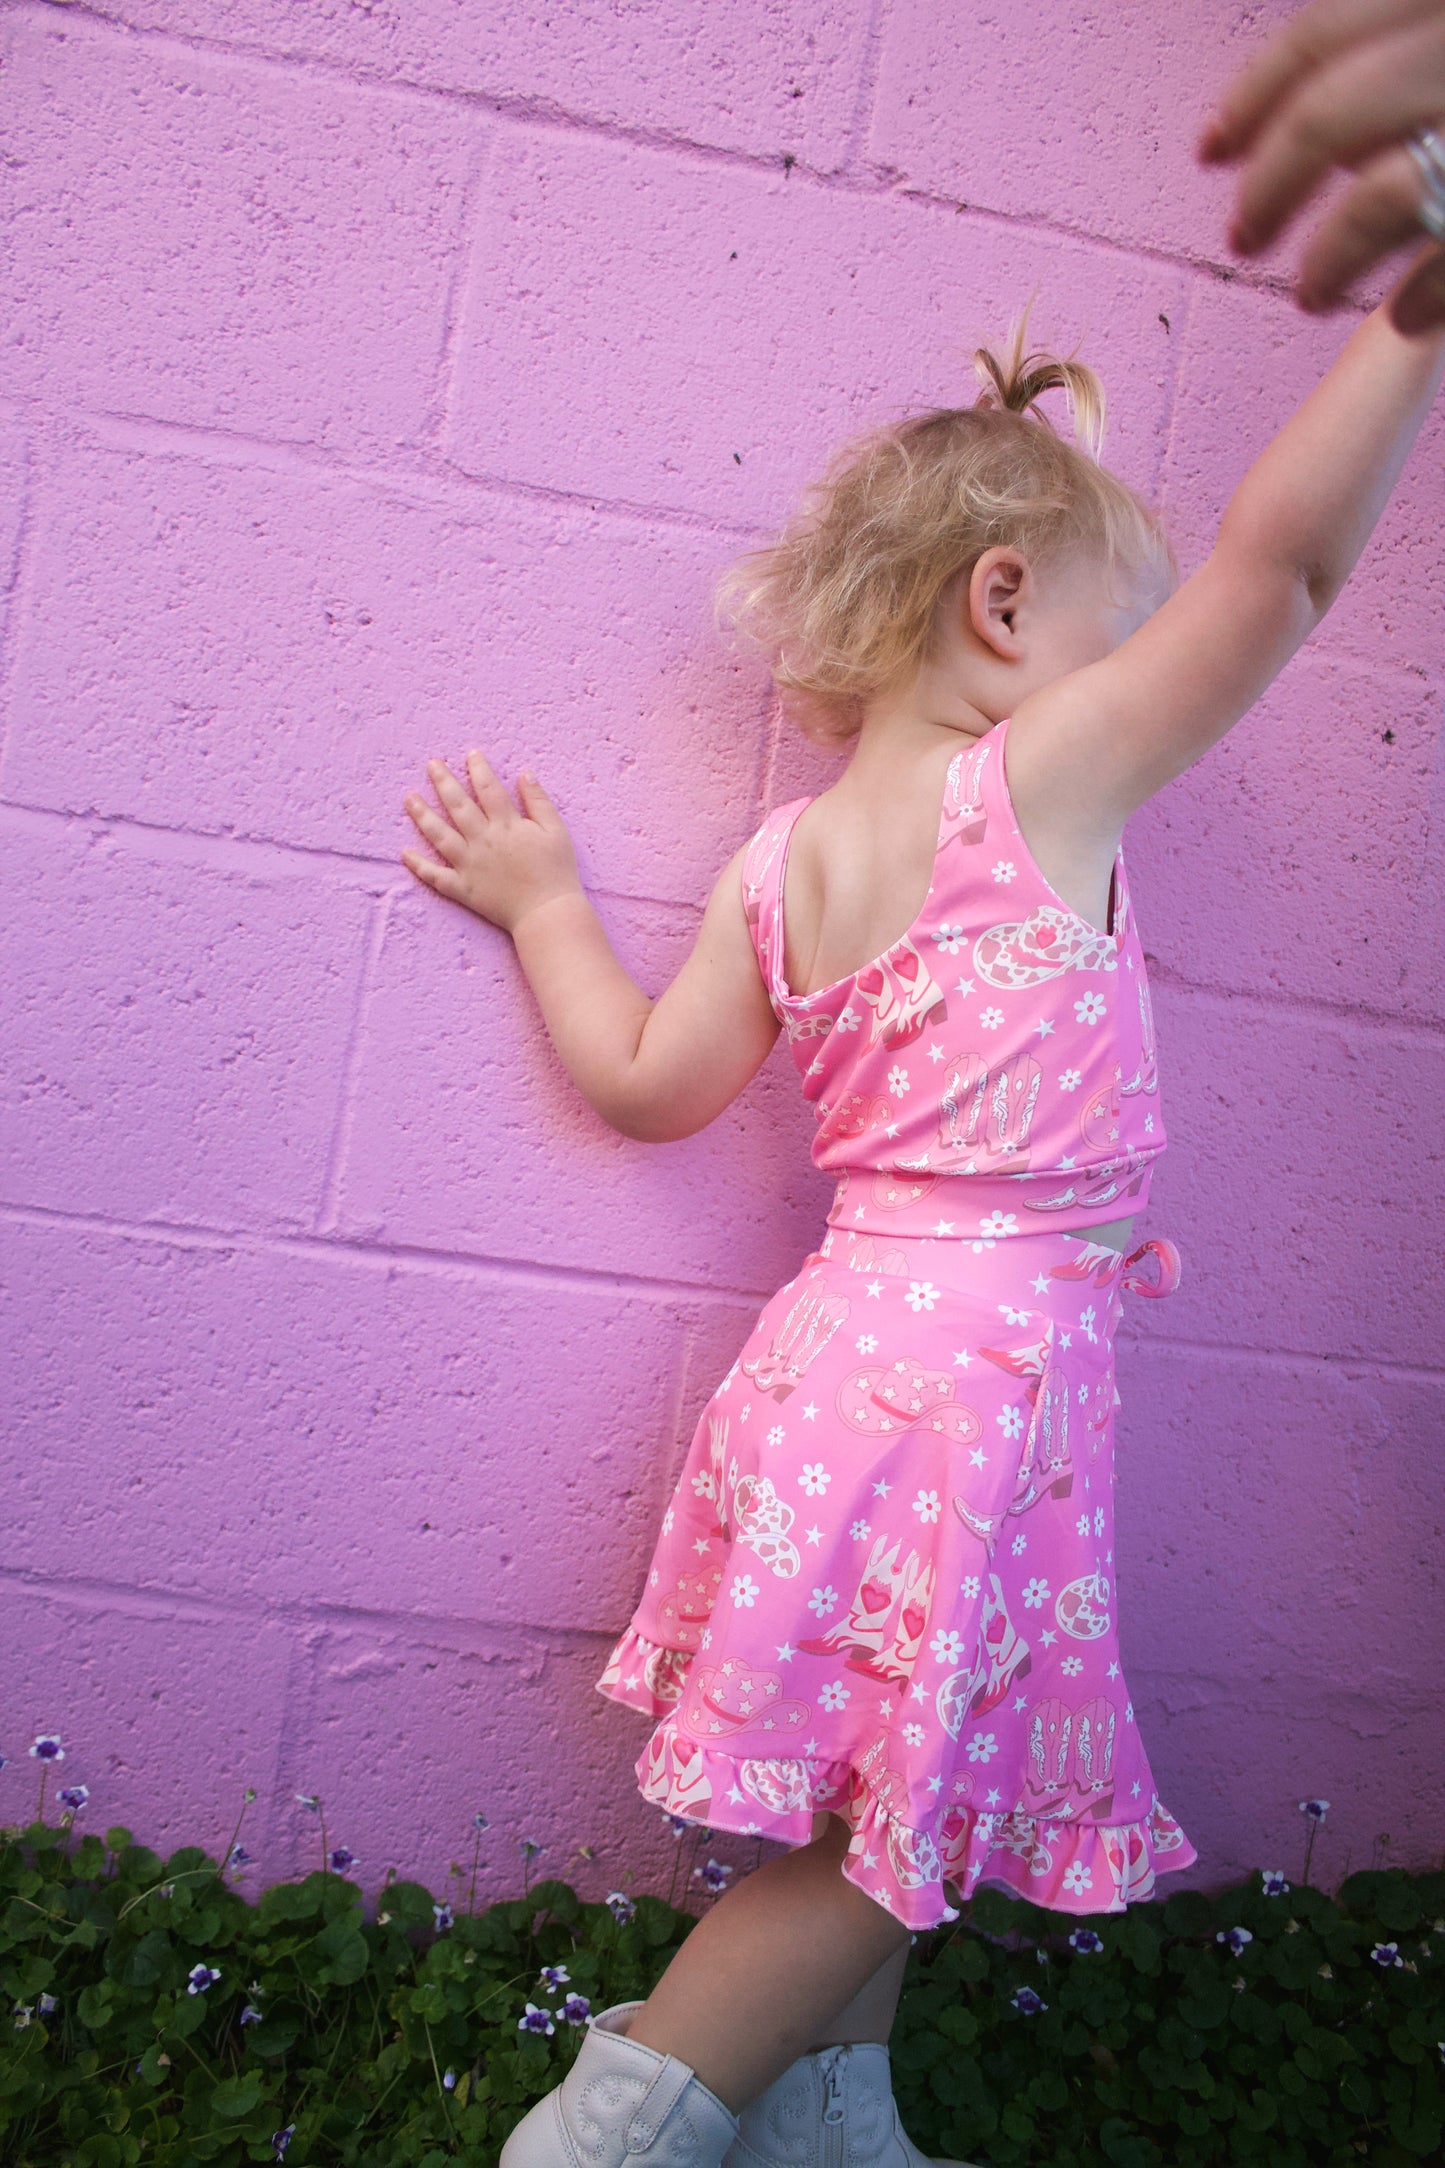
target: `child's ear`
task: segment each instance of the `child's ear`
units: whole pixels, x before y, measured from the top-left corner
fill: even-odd
[[[1022,652],[1018,612],[1032,599],[1033,577],[1029,563],[1018,550],[1005,546],[996,546],[985,551],[973,566],[967,588],[967,613],[974,634],[1004,660],[1019,660]]]

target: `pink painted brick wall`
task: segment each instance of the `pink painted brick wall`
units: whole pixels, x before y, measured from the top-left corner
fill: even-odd
[[[782,514],[840,436],[897,407],[968,394],[968,352],[1039,288],[1037,330],[1096,361],[1110,389],[1113,463],[1165,503],[1185,562],[1195,561],[1233,481],[1342,337],[1218,260],[1225,190],[1187,155],[1206,94],[1282,7],[1209,0],[1194,10],[956,7],[934,0],[587,0],[541,10],[481,0],[108,0],[104,9],[1,4],[0,822],[7,1021],[3,1179],[6,1452],[0,1818],[30,1811],[33,1733],[60,1727],[99,1824],[123,1818],[154,1844],[221,1840],[249,1782],[254,1886],[305,1866],[315,1834],[291,1795],[320,1790],[369,1887],[393,1864],[441,1886],[486,1807],[485,1888],[514,1886],[517,1837],[601,1847],[593,1887],[672,1860],[630,1777],[646,1727],[591,1691],[609,1640],[626,1621],[691,1419],[765,1296],[815,1239],[823,1203],[790,1070],[780,1058],[710,1134],[654,1150],[613,1137],[579,1105],[550,1057],[503,939],[419,893],[399,868],[400,798],[432,751],[535,760],[575,825],[585,869],[630,966],[656,984],[680,955],[713,872],[773,802],[825,781],[827,764],[777,728],[764,683],[709,628],[714,573]],[[1165,1796],[1202,1851],[1197,1882],[1299,1860],[1305,1793],[1335,1801],[1315,1858],[1327,1881],[1374,1851],[1423,1865],[1441,1846],[1439,1461],[1445,1433],[1438,1266],[1445,1096],[1440,721],[1445,428],[1434,422],[1350,594],[1253,716],[1138,820],[1130,851],[1157,981],[1173,1140],[1149,1219],[1187,1252],[1186,1288],[1136,1322],[1124,1359],[1120,1544],[1130,1676]]]

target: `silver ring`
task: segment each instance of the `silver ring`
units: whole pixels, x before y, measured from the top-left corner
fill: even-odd
[[[1406,145],[1416,165],[1422,183],[1417,215],[1420,225],[1436,242],[1445,241],[1445,146],[1433,129],[1426,128],[1415,132],[1408,140]]]

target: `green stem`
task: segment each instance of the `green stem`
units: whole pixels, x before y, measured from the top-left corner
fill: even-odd
[[[446,2090],[442,2084],[440,2072],[436,2060],[429,2022],[424,2017],[423,2022],[427,2035],[429,2052],[432,2062],[439,2097],[447,2125],[449,2135],[455,2141],[455,2132],[451,2120],[446,2095]]]

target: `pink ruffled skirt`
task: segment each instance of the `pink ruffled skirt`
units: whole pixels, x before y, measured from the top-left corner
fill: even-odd
[[[774,1299],[704,1411],[662,1523],[643,1596],[597,1683],[601,1692],[658,1720],[636,1768],[644,1797],[684,1819],[797,1845],[809,1842],[816,1813],[833,1810],[852,1832],[843,1872],[911,1929],[932,1927],[984,1881],[1067,1913],[1115,1912],[1152,1894],[1157,1872],[1191,1865],[1197,1854],[1156,1793],[1120,1662],[1114,1543],[1114,1334],[1125,1290],[1162,1295],[1178,1280],[1178,1256],[1167,1242],[1147,1243],[1128,1259],[1083,1237],[1044,1231],[987,1240],[880,1237],[835,1229]]]

